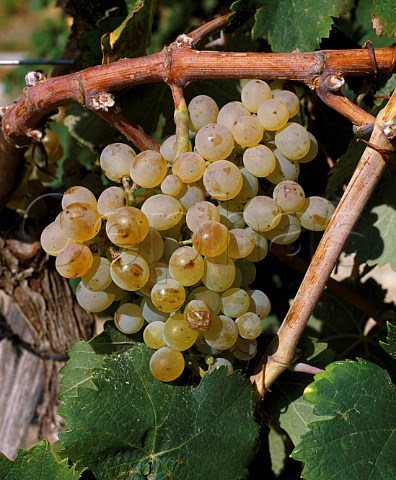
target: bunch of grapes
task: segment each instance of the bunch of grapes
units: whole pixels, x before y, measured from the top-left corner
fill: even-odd
[[[250,287],[256,276],[255,263],[265,259],[270,243],[287,245],[297,240],[303,228],[316,231],[325,229],[334,211],[333,204],[321,197],[305,197],[304,190],[297,182],[300,165],[314,159],[318,149],[316,139],[300,124],[297,116],[300,106],[298,97],[275,82],[270,85],[261,80],[251,80],[244,84],[240,101],[229,102],[220,109],[212,98],[202,95],[193,98],[188,106],[192,142],[188,151],[176,156],[176,135],[163,142],[159,151],[147,150],[138,154],[128,145],[120,143],[108,145],[101,153],[100,164],[104,174],[116,184],[105,189],[98,199],[85,187],[73,187],[64,193],[61,214],[42,232],[41,243],[46,253],[56,256],[56,269],[66,278],[82,277],[75,294],[80,305],[90,312],[101,312],[117,301],[114,319],[116,326],[127,335],[143,330],[143,340],[154,351],[149,367],[155,378],[166,382],[178,379],[185,367],[185,356],[195,355],[205,358],[209,369],[225,364],[231,372],[233,359],[249,360],[257,354],[257,340],[272,306],[265,292]]]

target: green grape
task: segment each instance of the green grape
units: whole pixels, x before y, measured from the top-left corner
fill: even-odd
[[[60,225],[63,231],[72,239],[79,242],[83,242],[91,239],[96,236],[100,229],[101,225],[101,217],[97,210],[93,208],[90,204],[82,203],[77,202],[69,205],[60,213]]]
[[[247,312],[235,319],[235,322],[238,328],[239,335],[243,338],[251,340],[257,338],[261,334],[262,330],[262,324],[261,320],[259,316],[253,312]]]
[[[233,229],[229,230],[229,245],[228,243],[227,253],[231,258],[236,259],[245,258],[252,252],[255,245],[253,237],[248,229],[238,229]]]
[[[204,337],[209,346],[216,349],[221,350],[225,350],[231,347],[236,341],[238,337],[238,329],[234,320],[226,315],[221,315],[217,316],[213,316],[211,325],[208,331],[204,333]]]
[[[204,201],[206,196],[204,191],[198,183],[193,183],[189,184],[183,184],[181,191],[174,197],[179,201],[183,208],[183,213],[186,214],[189,208],[195,204]]]
[[[154,262],[149,265],[150,273],[149,278],[145,285],[139,291],[144,295],[150,297],[152,288],[155,284],[165,282],[170,276],[169,266],[163,262]]]
[[[117,328],[123,333],[128,334],[132,334],[137,332],[143,327],[144,321],[142,314],[141,308],[137,305],[132,303],[124,303],[119,306],[114,315],[114,321]]]
[[[149,368],[153,376],[158,380],[164,382],[169,382],[178,378],[182,373],[184,369],[185,363],[183,355],[181,352],[173,350],[168,347],[162,347],[154,352],[150,360]]]
[[[175,314],[167,319],[164,326],[163,335],[163,339],[166,345],[173,350],[182,351],[186,350],[191,347],[195,342],[197,340],[198,334],[197,330],[193,330],[188,324],[185,319],[183,314]]]
[[[116,245],[121,246],[130,246],[140,244],[147,236],[149,229],[149,221],[142,211],[132,206],[126,206],[118,209],[108,215],[106,226],[106,232],[110,241]]]
[[[203,332],[207,331],[210,327],[212,319],[212,313],[210,309],[203,300],[196,299],[192,299],[186,304],[183,312],[185,320],[191,329]]]
[[[74,186],[65,191],[62,198],[62,208],[65,209],[69,205],[73,203],[84,203],[89,204],[95,209],[97,209],[97,201],[93,193],[88,189],[84,187],[80,186]]]
[[[297,217],[301,224],[301,226],[308,230],[317,231],[321,231],[325,230],[334,213],[335,209],[331,202],[324,198],[316,196],[306,198],[303,206],[296,214]]]
[[[141,305],[142,315],[146,322],[150,323],[158,321],[161,322],[165,322],[169,315],[168,313],[159,311],[154,305],[151,300],[151,298],[144,297],[141,302],[140,307]]]
[[[296,161],[303,157],[308,153],[310,145],[310,138],[306,129],[298,123],[291,122],[277,130],[275,137],[275,143],[279,151],[288,159]]]
[[[232,365],[230,361],[222,357],[217,357],[214,362],[214,363],[208,366],[208,371],[211,372],[223,366],[227,368],[228,375],[229,374],[233,373],[234,370]]]
[[[203,175],[205,171],[206,167],[205,161],[202,156],[195,152],[186,152],[179,156],[175,161],[172,166],[172,173],[178,177],[183,183],[192,183],[198,181]]]
[[[185,300],[185,290],[183,286],[177,281],[171,278],[169,278],[161,282],[154,285],[151,291],[151,299],[155,307],[160,311],[170,313],[175,311],[179,309],[183,304]]]
[[[110,261],[106,258],[102,257],[98,255],[94,255],[92,264],[89,270],[83,275],[81,279],[85,287],[92,291],[100,291],[104,290],[111,284],[112,280],[110,273]]]
[[[275,228],[269,231],[265,232],[265,234],[268,240],[276,244],[287,245],[292,243],[299,238],[301,231],[301,225],[299,221],[295,216],[291,214],[283,213],[280,221]]]
[[[243,163],[245,167],[250,173],[256,177],[265,177],[272,173],[276,166],[276,159],[271,149],[264,145],[257,145],[257,146],[246,149],[243,155]]]
[[[160,148],[160,152],[162,156],[169,164],[173,164],[176,158],[176,135],[173,135],[169,137],[161,144]],[[188,151],[192,151],[192,145],[190,141]]]
[[[277,148],[273,152],[276,159],[275,169],[269,174],[266,176],[267,180],[274,184],[277,184],[283,181],[293,181],[297,179],[300,171],[299,163],[288,160]]]
[[[166,195],[175,196],[180,193],[181,190],[183,186],[183,182],[176,175],[170,174],[169,174],[164,179],[161,184],[161,192]]]
[[[231,128],[231,132],[233,136],[236,143],[243,147],[252,147],[258,144],[262,140],[264,129],[260,122],[256,116],[249,116],[245,115],[240,117],[232,124]]]
[[[278,130],[284,126],[285,126],[289,119],[289,111],[286,105],[278,100],[274,99],[270,99],[263,102],[260,106],[257,113],[258,118],[264,129],[272,131]]]
[[[259,233],[254,231],[250,226],[246,229],[250,234],[254,245],[251,253],[246,256],[246,260],[248,260],[251,262],[258,262],[264,259],[268,252],[268,242],[265,236]]]
[[[221,201],[230,200],[238,195],[243,185],[243,178],[238,167],[234,164],[226,160],[219,160],[207,166],[203,178],[203,182],[207,192],[214,198]]]
[[[243,228],[246,224],[243,215],[243,211],[245,206],[244,203],[237,201],[239,200],[233,199],[235,200],[225,201],[218,204],[217,208],[220,214],[220,222],[225,225],[228,229],[239,228]]]
[[[87,311],[94,313],[97,313],[105,310],[113,303],[115,296],[113,293],[109,293],[105,291],[100,291],[94,292],[86,288],[82,282],[80,282],[77,287],[76,292],[76,298],[80,306]]]
[[[188,105],[189,119],[189,125],[191,130],[195,132],[199,131],[199,129],[206,125],[211,123],[215,123],[219,112],[219,109],[215,101],[210,97],[206,95],[198,95],[192,99]]]
[[[59,253],[56,258],[55,265],[56,269],[60,275],[66,278],[75,278],[80,277],[86,273],[91,267],[93,260],[93,256],[91,250],[85,244],[69,243]]]
[[[198,229],[201,224],[207,221],[213,221],[218,222],[220,219],[220,214],[218,210],[214,204],[207,201],[202,201],[196,203],[189,208],[186,215],[186,222],[189,229],[193,232]]]
[[[237,265],[235,265],[235,277],[233,282],[230,288],[240,288],[242,284],[243,280],[241,271]]]
[[[212,162],[218,160],[227,158],[231,153],[234,147],[234,139],[229,129],[221,124],[215,123],[204,125],[197,133],[195,139],[195,150],[205,159]]]
[[[265,293],[260,290],[256,289],[253,289],[246,291],[250,298],[250,303],[248,311],[255,313],[262,319],[268,316],[270,312],[271,308],[271,304],[269,298]]]
[[[204,286],[194,288],[190,293],[189,298],[190,301],[194,300],[198,300],[203,302],[210,310],[212,314],[216,315],[220,312],[221,304],[221,298],[218,293],[211,290]]]
[[[249,116],[251,115],[250,111],[240,102],[236,101],[232,101],[224,105],[220,110],[217,119],[217,123],[224,126],[230,130],[235,121],[242,116],[246,115]]]
[[[297,183],[293,181],[283,181],[276,185],[273,192],[273,198],[281,208],[285,212],[294,212],[298,210],[303,206],[305,199],[305,194],[303,188]]]
[[[260,195],[249,201],[246,205],[243,213],[244,219],[248,226],[259,232],[264,232],[276,227],[281,219],[281,212],[280,208],[272,198]]]
[[[143,332],[143,338],[144,342],[149,348],[157,350],[158,349],[166,346],[166,345],[163,339],[163,334],[165,323],[162,321],[155,321],[148,324],[145,328]]]
[[[272,98],[272,93],[270,88],[268,84],[262,80],[257,79],[253,79],[246,83],[242,89],[241,94],[241,100],[244,106],[253,113],[257,113],[260,106],[263,102]]]
[[[152,263],[158,261],[162,256],[164,252],[164,241],[159,232],[153,228],[149,227],[148,233],[142,242],[134,246],[129,247],[129,251],[134,251],[145,258],[148,263]]]
[[[247,257],[243,259],[238,259],[235,263],[236,267],[241,271],[242,277],[241,288],[245,288],[249,286],[255,280],[257,272],[255,264],[251,261],[247,260]]]
[[[242,203],[246,203],[257,195],[259,187],[259,183],[257,177],[253,175],[244,167],[240,167],[239,169],[242,176],[243,181],[241,190],[233,200],[233,201]]]
[[[162,194],[157,194],[147,199],[142,205],[141,210],[146,216],[149,222],[149,225],[157,230],[167,230],[178,224],[178,222],[183,218],[183,206],[176,198]]]
[[[257,339],[246,339],[238,337],[234,345],[230,349],[230,351],[236,359],[244,361],[248,361],[254,358],[257,353]]]
[[[152,188],[162,183],[167,173],[167,163],[160,153],[154,150],[145,150],[134,157],[131,162],[129,173],[132,180],[138,185],[144,188]]]
[[[274,99],[278,100],[286,105],[289,111],[289,118],[291,118],[295,116],[299,111],[300,107],[300,103],[299,99],[296,94],[290,91],[286,90],[281,90],[274,93]]]
[[[129,172],[132,160],[136,155],[135,151],[130,146],[123,143],[114,143],[106,146],[103,150],[100,156],[100,165],[105,175],[112,181],[120,183],[123,177],[129,177],[130,173]]]
[[[123,189],[117,186],[113,186],[105,189],[100,195],[97,202],[97,209],[102,217],[107,218],[109,214],[113,212],[119,208],[126,206],[126,197]]]
[[[235,278],[236,269],[233,260],[225,253],[222,254],[214,257],[205,257],[205,266],[202,281],[207,288],[215,292],[221,292],[227,290],[232,284]]]
[[[57,256],[62,249],[66,247],[70,240],[69,239],[66,232],[61,229],[60,222],[54,221],[45,227],[41,234],[40,240],[41,246],[46,253],[53,256]]]
[[[250,302],[250,298],[248,294],[243,289],[239,288],[231,288],[222,293],[221,298],[221,311],[227,316],[233,318],[239,317],[239,316],[244,314],[248,310]]]
[[[110,271],[112,279],[118,286],[128,291],[135,291],[140,289],[148,282],[150,271],[147,261],[141,256],[132,251],[124,250],[116,259],[111,262]]]
[[[229,241],[229,235],[227,227],[219,222],[209,221],[201,224],[199,228],[195,230],[192,237],[192,241],[195,248],[201,255],[213,257],[221,254],[227,249]]]
[[[202,257],[194,247],[183,246],[176,250],[169,259],[169,267],[170,275],[184,286],[190,286],[196,284],[202,277],[204,269],[204,261]]]
[[[308,151],[306,155],[301,158],[298,159],[299,164],[303,163],[307,163],[313,160],[317,155],[319,149],[317,140],[312,133],[308,132],[308,134],[310,138],[310,146]]]

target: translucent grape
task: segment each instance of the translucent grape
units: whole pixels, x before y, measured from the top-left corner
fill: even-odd
[[[190,292],[189,299],[190,301],[195,300],[202,301],[210,310],[212,314],[216,315],[220,312],[221,302],[221,298],[218,293],[211,290],[204,286],[199,286],[201,287],[197,287]]]
[[[265,234],[268,240],[276,244],[287,245],[292,243],[299,238],[301,231],[301,226],[299,220],[295,216],[291,214],[283,213],[280,221],[275,228],[269,231],[265,232]]]
[[[231,347],[236,341],[238,337],[238,329],[234,320],[226,315],[220,315],[218,316],[213,316],[211,326],[208,331],[204,333],[204,337],[208,345],[219,350],[225,350]]]
[[[215,101],[210,97],[206,95],[198,95],[192,99],[188,105],[188,109],[190,122],[190,130],[197,132],[201,128],[206,125],[210,123],[215,123],[219,112],[219,109]]]
[[[256,196],[258,192],[259,187],[259,183],[257,177],[253,175],[244,167],[240,167],[239,169],[242,176],[243,181],[241,189],[237,195],[233,200],[236,202],[245,203]]]
[[[163,238],[164,246],[164,251],[160,260],[166,263],[169,263],[169,260],[171,256],[180,246],[178,242],[175,238],[165,237]]]
[[[250,339],[252,340],[241,338],[243,337],[238,337],[234,345],[230,347],[230,351],[233,355],[233,356],[239,360],[246,361],[253,359],[257,353],[257,339]]]
[[[74,186],[65,191],[62,198],[62,208],[65,209],[69,205],[73,203],[83,203],[90,204],[95,210],[97,207],[97,201],[93,193],[88,189],[82,186]]]
[[[142,205],[141,210],[146,216],[149,222],[149,225],[157,230],[166,230],[176,225],[181,219],[183,215],[183,207],[179,201],[175,198],[164,194],[157,194],[147,199]]]
[[[301,224],[301,226],[308,230],[317,231],[321,231],[325,230],[335,210],[335,208],[331,202],[324,198],[316,196],[306,198],[303,206],[296,214],[297,217]]]
[[[79,304],[85,310],[93,313],[97,313],[105,310],[113,303],[115,296],[113,293],[109,293],[105,291],[100,291],[94,292],[85,287],[81,281],[77,286],[76,293],[76,297]]]
[[[198,183],[192,183],[190,184],[184,184],[181,190],[175,197],[181,204],[183,208],[183,212],[186,214],[189,208],[197,203],[201,202],[205,200],[205,193],[203,189]]]
[[[248,229],[230,229],[229,232],[229,242],[227,250],[229,256],[234,259],[245,258],[252,252],[255,245],[253,237]]]
[[[254,244],[252,251],[247,257],[246,255],[246,260],[253,262],[259,262],[265,258],[268,252],[268,242],[265,236],[259,233],[254,231],[250,226],[246,229],[250,234]]]
[[[246,292],[250,298],[250,303],[248,311],[255,313],[262,319],[268,316],[270,312],[271,308],[271,304],[269,298],[265,293],[260,290],[256,289],[251,289]]]
[[[186,152],[179,156],[175,161],[172,166],[172,173],[178,177],[184,183],[193,183],[202,178],[206,168],[206,164],[202,156],[195,152]]]
[[[56,269],[60,275],[66,278],[75,278],[80,277],[86,273],[91,267],[93,260],[93,256],[91,250],[86,245],[74,243],[69,243],[59,253],[56,258],[55,265]]]
[[[276,163],[276,159],[272,151],[267,146],[263,145],[257,145],[257,146],[246,149],[243,155],[243,163],[246,169],[253,175],[257,177],[265,177],[271,173],[275,169]]]
[[[97,209],[100,214],[105,218],[111,213],[119,208],[126,206],[126,199],[124,191],[121,187],[113,186],[105,189],[100,195],[97,202]]]
[[[195,147],[198,153],[205,159],[213,162],[214,161],[227,158],[232,152],[234,145],[234,140],[230,130],[226,127],[217,123],[211,123],[201,128],[197,133],[195,139]]]
[[[215,257],[205,257],[205,266],[202,281],[207,288],[215,292],[221,292],[227,290],[232,284],[235,278],[235,266],[233,260],[225,253]]]
[[[241,271],[235,263],[235,270],[236,268],[235,276],[234,280],[230,288],[240,288],[242,284],[243,278],[242,280],[242,275]]]
[[[186,218],[186,222],[189,229],[193,232],[198,229],[201,224],[207,221],[214,221],[218,222],[220,219],[220,214],[218,210],[215,205],[207,201],[202,201],[196,203],[189,208],[187,212]]]
[[[280,101],[286,105],[289,111],[289,118],[291,118],[295,116],[299,112],[300,104],[299,98],[298,98],[296,94],[290,91],[286,90],[281,90],[274,93],[274,97],[275,99]]]
[[[162,257],[164,250],[164,241],[158,231],[151,227],[149,227],[148,233],[142,242],[134,246],[129,248],[129,250],[134,251],[145,258],[148,263],[156,262]]]
[[[286,180],[292,181],[297,179],[300,171],[299,163],[288,160],[278,149],[275,149],[273,153],[274,153],[276,160],[276,164],[274,170],[266,177],[271,183],[276,184]]]
[[[221,298],[221,311],[226,315],[232,318],[238,317],[247,311],[249,306],[250,300],[249,296],[243,289],[239,288],[231,288],[222,293]]]
[[[154,349],[158,349],[166,346],[166,345],[163,339],[163,334],[165,322],[161,321],[155,321],[148,324],[145,328],[143,332],[143,339],[145,344],[150,348]]]
[[[147,261],[141,256],[132,251],[124,250],[111,264],[110,271],[112,279],[118,286],[128,291],[135,291],[140,289],[148,282],[150,271]]]
[[[234,200],[230,201],[225,201],[218,204],[217,208],[220,214],[220,222],[230,229],[235,228],[240,228],[244,227],[246,223],[243,216],[243,211],[245,206],[244,203]]]
[[[116,245],[121,246],[128,246],[140,244],[147,236],[149,229],[149,221],[142,211],[132,206],[126,206],[118,209],[108,215],[106,226],[106,232],[110,241]]]
[[[286,105],[278,100],[274,99],[270,99],[263,102],[260,106],[257,113],[258,118],[263,127],[267,130],[273,131],[278,130],[284,126],[288,122],[289,118],[289,111]]]
[[[102,257],[98,255],[94,255],[92,264],[89,270],[83,275],[81,279],[84,284],[89,290],[94,291],[99,291],[104,290],[111,284],[112,280],[110,273],[110,261],[106,258]]]
[[[306,129],[298,123],[291,122],[277,130],[275,137],[275,143],[280,152],[286,157],[291,160],[298,160],[303,157],[308,153],[310,145],[310,137]]]
[[[262,232],[270,230],[278,224],[281,218],[281,212],[280,208],[272,198],[265,196],[257,196],[248,202],[245,207],[243,214],[246,224],[258,232]]]
[[[58,255],[61,250],[66,247],[69,242],[67,234],[64,230],[62,230],[59,222],[54,221],[45,227],[41,234],[40,240],[41,246],[45,252],[50,255],[54,256]]]
[[[208,193],[215,199],[224,201],[234,198],[241,190],[243,182],[243,178],[238,167],[234,164],[226,160],[218,160],[207,167],[203,177],[203,182]]]
[[[241,287],[245,288],[249,286],[255,279],[257,274],[257,271],[255,265],[252,261],[247,260],[247,258],[243,259],[239,259],[235,262],[235,266],[241,271],[242,277]]]
[[[182,351],[186,350],[192,346],[195,342],[198,336],[198,331],[191,328],[187,323],[185,319],[183,314],[175,314],[167,319],[165,323],[163,333],[163,337],[165,344],[173,350]]]
[[[178,194],[181,190],[183,185],[183,183],[176,175],[170,174],[165,177],[161,184],[161,189],[162,193],[167,195],[174,196]]]
[[[256,113],[263,102],[272,98],[272,93],[270,88],[268,84],[262,80],[257,79],[253,79],[246,83],[242,89],[241,94],[241,100],[244,106],[249,110],[254,113]]]
[[[143,327],[144,321],[142,314],[141,308],[137,305],[132,303],[124,303],[118,307],[114,315],[114,321],[117,328],[123,333],[128,334],[132,334],[137,332]]]
[[[183,286],[177,281],[171,278],[169,278],[164,281],[154,285],[151,291],[151,299],[155,307],[160,311],[169,313],[177,310],[181,307],[185,300],[185,290]]]
[[[294,212],[298,210],[303,206],[305,199],[305,194],[303,188],[297,183],[293,181],[283,181],[276,185],[273,192],[273,198],[284,212]]]
[[[171,164],[175,161],[176,157],[176,135],[173,135],[169,137],[161,144],[160,148],[160,152],[162,156],[167,162]],[[192,151],[192,145],[190,141],[189,143],[189,147],[188,151]]]
[[[160,283],[166,282],[167,279],[170,278],[170,273],[169,268],[167,264],[162,262],[155,262],[149,265],[150,273],[148,281],[146,283],[140,290],[143,295],[150,296],[152,288],[155,284]]]
[[[312,133],[308,132],[308,134],[310,138],[310,146],[308,151],[306,155],[301,158],[297,159],[300,164],[303,163],[307,163],[313,160],[317,155],[319,147],[318,146],[318,142],[317,140]]]
[[[231,132],[234,138],[235,142],[244,147],[251,147],[256,145],[262,140],[264,129],[260,122],[256,116],[250,116],[244,115],[239,118],[232,124],[231,128]]]
[[[106,146],[103,150],[100,156],[100,165],[105,175],[111,180],[115,182],[121,182],[122,177],[129,177],[130,173],[129,173],[131,161],[136,155],[135,151],[129,146],[123,143],[114,143]]]
[[[202,257],[194,247],[184,246],[175,251],[170,258],[169,263],[169,267],[170,275],[184,286],[190,286],[196,284],[202,277],[204,269],[204,261]]]
[[[165,322],[168,317],[169,317],[169,313],[159,311],[154,305],[151,300],[151,298],[144,297],[141,302],[140,307],[141,305],[142,315],[146,322],[150,323],[158,321],[161,322]]]
[[[69,205],[64,209],[60,215],[60,224],[63,231],[72,239],[76,241],[83,242],[91,239],[96,236],[100,229],[101,225],[101,217],[97,210],[93,208],[90,204],[82,203],[77,202]]]
[[[183,312],[184,318],[189,326],[194,330],[198,330],[202,332],[207,331],[210,327],[213,315],[210,309],[203,300],[195,299],[191,299],[186,305]]]
[[[145,150],[134,157],[131,162],[129,173],[132,180],[138,185],[144,188],[152,188],[160,184],[164,179],[167,173],[167,163],[160,153],[154,150]]]
[[[228,228],[219,222],[209,221],[201,224],[198,229],[195,230],[192,237],[192,241],[195,248],[201,255],[213,257],[221,254],[226,250],[229,242]]]
[[[251,114],[249,110],[240,102],[236,101],[232,101],[224,105],[220,110],[217,119],[217,123],[224,126],[230,130],[234,122],[239,118],[244,115],[250,116]]]
[[[184,369],[185,363],[183,355],[181,352],[173,350],[168,347],[162,347],[154,352],[150,360],[149,368],[153,376],[158,380],[164,382],[169,382],[178,378],[182,373]]]
[[[262,330],[262,324],[261,320],[259,316],[253,312],[246,312],[235,320],[235,322],[238,328],[239,335],[243,338],[251,340],[257,338],[261,334]]]

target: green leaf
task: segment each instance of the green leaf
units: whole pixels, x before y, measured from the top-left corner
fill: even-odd
[[[389,38],[385,37],[378,37],[371,22],[372,8],[372,0],[359,0],[354,11],[353,22],[353,30],[360,45],[363,45],[366,41],[370,40],[375,48],[388,47],[389,45]],[[350,18],[347,23],[350,25]]]
[[[391,356],[396,360],[396,326],[388,322],[387,323],[388,333],[387,338],[387,342],[384,342],[380,341],[380,343],[383,349]]]
[[[270,456],[271,460],[271,465],[273,473],[277,476],[284,470],[288,456],[290,452],[290,441],[287,436],[282,430],[278,429],[273,425],[270,425],[270,429],[268,437],[269,451]]]
[[[136,343],[131,337],[123,334],[117,329],[112,322],[106,322],[104,331],[89,341],[90,342],[80,341],[76,342],[69,351],[69,359],[61,370],[62,379],[59,396],[62,401],[67,397],[77,396],[77,387],[82,388],[97,389],[92,380],[93,369],[99,367],[107,356],[122,351],[135,345]]]
[[[355,361],[345,360],[328,365],[325,372],[317,375],[314,382],[306,389],[304,398],[315,406],[314,413],[318,415],[329,415],[331,419],[314,422],[309,425],[309,432],[304,435],[292,453],[294,459],[304,462],[302,477],[307,480],[329,480],[360,479],[374,480],[394,478],[395,469],[394,454],[396,447],[396,388],[391,382],[388,373],[376,365],[363,360]]]
[[[384,33],[390,37],[396,37],[396,5],[394,0],[373,0],[372,13],[372,22],[378,36],[382,36]]]
[[[256,22],[253,28],[253,39],[266,38],[275,52],[287,52],[295,50],[306,51],[312,51],[319,47],[321,39],[328,37],[333,23],[333,17],[338,17],[350,11],[354,4],[354,0],[324,0],[320,1],[314,0],[267,0],[261,2],[262,7],[256,15]]]
[[[238,479],[247,474],[246,468],[252,457],[252,452],[258,432],[252,413],[252,388],[249,382],[243,381],[239,372],[228,375],[225,368],[206,374],[197,388],[162,383],[154,379],[149,370],[149,361],[153,351],[141,344],[115,357],[106,359],[100,368],[94,370],[91,379],[97,390],[77,387],[77,397],[67,397],[59,412],[67,419],[68,430],[59,435],[67,454],[80,464],[89,466],[98,480],[107,479],[147,478],[161,480],[168,477],[192,480],[227,480]]]
[[[131,0],[128,2],[129,13],[119,26],[111,32],[104,35],[101,40],[103,56],[103,63],[108,63],[113,62],[121,58],[130,58],[145,55],[148,47],[150,43],[153,11],[155,4],[155,0]]]
[[[10,460],[0,452],[0,478],[6,480],[78,480],[85,468],[80,468],[76,471],[75,466],[69,466],[67,459],[61,461],[51,448],[47,440],[43,440],[34,446],[30,450],[20,449],[18,451],[17,457],[14,461]]]

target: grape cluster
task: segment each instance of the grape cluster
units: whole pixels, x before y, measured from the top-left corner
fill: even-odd
[[[231,372],[233,359],[250,360],[257,352],[257,340],[272,306],[265,292],[249,288],[256,275],[255,263],[267,256],[269,242],[288,245],[298,239],[302,228],[317,231],[325,229],[334,211],[333,204],[321,197],[305,197],[304,190],[297,182],[300,165],[314,159],[318,149],[316,139],[300,124],[297,116],[300,106],[298,97],[275,82],[270,86],[262,80],[251,80],[243,85],[240,101],[229,102],[220,109],[212,98],[202,95],[193,98],[188,106],[191,135],[189,150],[176,157],[176,135],[171,136],[162,143],[159,151],[147,150],[137,154],[129,145],[118,143],[109,145],[101,152],[100,165],[105,175],[118,185],[107,187],[97,199],[85,187],[73,187],[64,193],[61,214],[42,232],[41,243],[46,253],[56,256],[56,269],[66,278],[82,277],[76,292],[78,303],[88,311],[99,312],[118,302],[114,315],[115,324],[123,333],[132,334],[143,328],[143,341],[154,351],[149,367],[155,378],[166,382],[178,379],[185,367],[185,352],[205,359],[209,370],[225,364]]]

